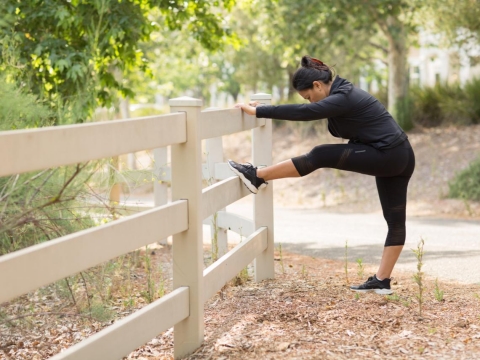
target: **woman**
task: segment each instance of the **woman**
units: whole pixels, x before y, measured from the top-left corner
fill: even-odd
[[[321,61],[304,55],[300,67],[293,76],[293,88],[311,104],[298,104],[274,106],[260,106],[256,103],[234,105],[248,114],[261,118],[271,118],[283,120],[308,121],[328,118],[328,129],[333,136],[348,139],[348,144],[332,144],[316,146],[308,153],[277,164],[258,169],[251,164],[239,164],[230,160],[228,165],[242,180],[250,191],[254,193],[267,185],[267,181],[283,178],[305,176],[320,168],[335,168],[375,176],[376,182],[384,217],[388,225],[388,231],[379,270],[364,283],[350,288],[358,292],[375,292],[379,294],[391,294],[390,277],[396,262],[404,246],[406,234],[405,226],[406,214],[407,186],[414,170],[415,162],[414,152],[404,132],[378,100],[366,92],[353,86],[350,82],[337,76],[333,79],[332,69]]]

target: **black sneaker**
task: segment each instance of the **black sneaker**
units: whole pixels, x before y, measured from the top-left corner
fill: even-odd
[[[265,188],[268,183],[264,180],[256,176],[257,172],[257,168],[250,164],[249,163],[245,164],[239,164],[231,160],[228,160],[228,164],[231,170],[237,175],[238,175],[245,185],[252,193],[257,194],[259,189]]]
[[[350,290],[358,292],[374,292],[378,294],[384,295],[393,294],[393,289],[392,291],[390,285],[391,279],[387,278],[381,281],[377,279],[376,275],[372,275],[374,276],[369,277],[366,282],[360,285],[354,286],[350,286]]]

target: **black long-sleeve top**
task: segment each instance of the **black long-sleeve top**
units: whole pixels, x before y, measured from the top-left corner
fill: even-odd
[[[351,140],[349,142],[368,144],[378,149],[393,148],[406,140],[407,136],[391,115],[377,99],[368,93],[354,86],[348,81],[337,76],[332,84],[329,96],[320,101],[307,104],[294,104],[274,106],[269,105],[257,107],[256,112],[257,118],[272,118],[282,120],[308,121],[328,118],[328,129],[333,136]]]

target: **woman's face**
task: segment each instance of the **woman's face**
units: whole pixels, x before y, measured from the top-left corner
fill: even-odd
[[[297,91],[302,97],[310,102],[310,103],[315,102],[322,100],[328,96],[330,91],[331,83],[329,84],[325,84],[321,82],[315,81],[313,83],[313,87],[314,88]]]

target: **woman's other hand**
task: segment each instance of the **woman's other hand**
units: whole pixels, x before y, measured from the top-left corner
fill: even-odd
[[[243,103],[239,103],[235,104],[234,108],[241,108],[246,114],[251,115],[256,115],[256,107],[259,103],[255,101],[254,102],[250,102],[248,105]]]

